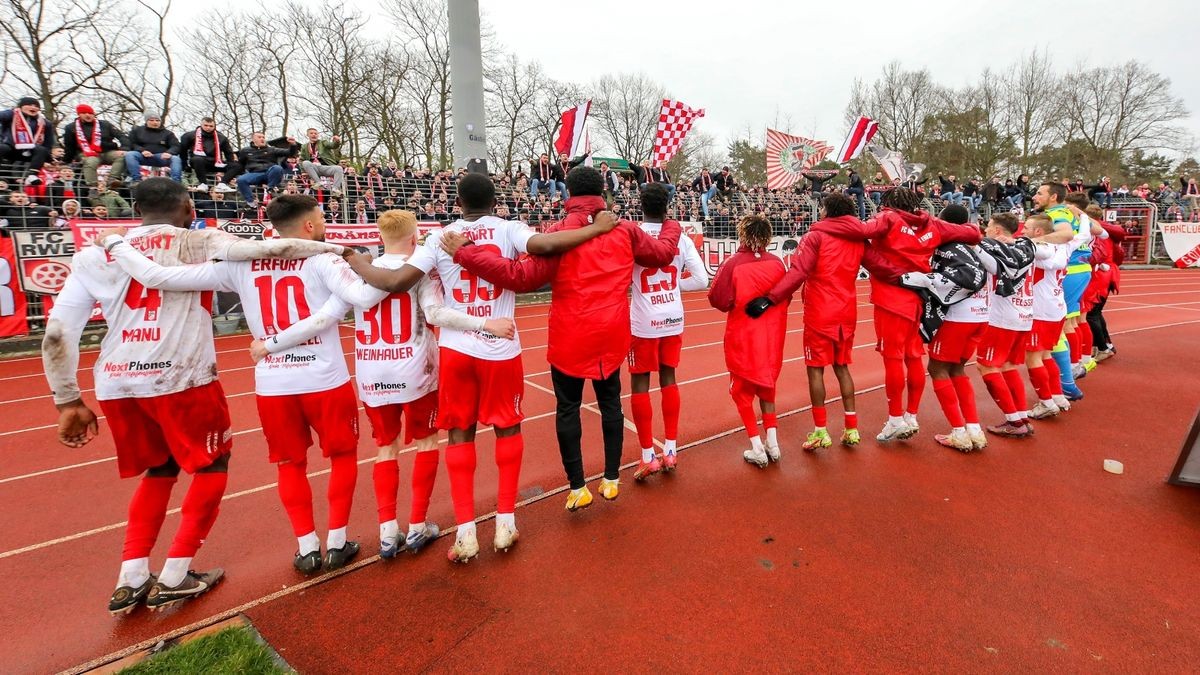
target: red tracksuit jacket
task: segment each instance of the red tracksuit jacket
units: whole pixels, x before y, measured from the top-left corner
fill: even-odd
[[[790,269],[768,294],[768,298],[776,304],[792,296],[803,284],[804,320],[805,330],[837,340],[854,334],[857,318],[856,280],[860,264],[873,274],[892,284],[906,271],[892,264],[877,251],[862,240],[867,234],[867,225],[853,216],[841,216],[818,221],[801,240],[798,252],[793,256]],[[845,232],[854,232],[854,239],[837,235]]]
[[[648,235],[633,222],[622,220],[615,229],[557,257],[529,256],[514,261],[476,246],[465,246],[456,253],[454,260],[466,269],[489,282],[517,292],[529,292],[550,282],[552,286],[547,355],[549,363],[563,373],[578,378],[602,380],[614,373],[627,358],[631,341],[628,293],[634,262],[649,268],[668,265],[676,255],[681,229],[677,221],[666,220],[657,239]],[[566,204],[567,217],[547,228],[546,232],[583,227],[591,222],[594,215],[606,208],[602,197],[582,196],[569,198]]]
[[[709,290],[708,299],[713,307],[728,314],[724,342],[725,361],[730,373],[759,386],[774,387],[782,368],[784,342],[786,337],[787,309],[791,298],[770,307],[757,320],[748,316],[744,308],[750,300],[767,294],[785,274],[785,266],[780,258],[770,253],[755,253],[743,246],[721,265]]]
[[[865,234],[884,259],[899,268],[914,272],[929,273],[931,258],[940,244],[955,242],[977,245],[982,239],[982,231],[976,225],[956,225],[932,217],[926,212],[912,213],[885,208],[875,218],[865,223]],[[920,317],[923,307],[921,298],[915,291],[889,283],[884,279],[873,276],[871,280],[871,300],[876,307],[915,321]],[[841,236],[852,237],[860,236],[848,228],[837,233]]]

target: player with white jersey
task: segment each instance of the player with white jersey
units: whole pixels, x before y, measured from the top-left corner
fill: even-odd
[[[441,285],[427,277],[407,292],[388,294],[379,304],[355,307],[355,376],[378,451],[372,475],[380,523],[380,556],[388,560],[404,549],[416,553],[440,534],[437,524],[425,522],[439,461],[436,428],[438,393],[438,355],[436,341],[429,325],[440,326],[444,330],[482,331],[505,338],[513,337],[515,325],[511,318],[486,319],[451,310],[443,304]],[[267,340],[252,342],[251,353],[257,360],[304,343],[344,317],[350,307],[335,294],[317,313]],[[380,215],[378,224],[385,251],[372,265],[393,270],[405,265],[418,245],[417,217],[411,211],[391,210]],[[398,456],[402,429],[405,445],[417,440],[412,472],[412,500],[407,537],[401,535],[397,518],[397,495],[399,484]]]
[[[277,464],[279,494],[300,547],[292,563],[303,574],[341,568],[358,554],[358,542],[347,541],[346,532],[357,474],[358,418],[357,402],[342,350],[336,322],[329,322],[315,337],[296,347],[264,358],[255,366],[256,400],[271,462]],[[329,253],[302,260],[270,259],[164,268],[145,258],[132,248],[118,244],[111,249],[120,265],[145,286],[178,290],[212,289],[239,293],[251,335],[260,340],[274,336],[326,304],[334,294],[349,304],[374,305],[387,295],[362,283],[339,256]],[[315,199],[304,195],[284,195],[273,200],[266,211],[271,223],[286,241],[324,239],[324,217]],[[307,478],[307,454],[315,429],[324,455],[330,459],[328,532],[324,560],[314,521],[311,489]]]
[[[495,459],[498,475],[495,551],[508,551],[518,539],[514,512],[524,445],[521,429],[524,384],[519,335],[510,339],[482,330],[460,330],[447,327],[440,333],[438,427],[450,430],[445,456],[457,524],[456,539],[447,556],[453,562],[467,562],[479,553],[475,524],[474,475],[476,464],[475,432],[477,423],[492,425],[496,437]],[[372,265],[364,256],[349,256],[350,266],[372,285],[392,293],[408,292],[425,275],[437,271],[448,308],[479,318],[512,318],[515,313],[515,293],[497,287],[466,271],[440,248],[441,232],[433,232],[400,270],[390,270]],[[487,176],[469,173],[458,181],[456,202],[464,217],[445,228],[513,260],[523,253],[554,254],[603,233],[597,226],[550,234],[538,234],[522,222],[505,220],[491,215],[495,207],[495,187]]]
[[[1055,416],[1070,406],[1062,391],[1058,370],[1048,368],[1046,362],[1053,364],[1050,354],[1062,337],[1067,311],[1063,282],[1072,248],[1070,244],[1057,244],[1039,243],[1036,248],[1034,266],[1030,273],[1033,284],[1033,322],[1026,349],[1026,364],[1030,381],[1040,400],[1030,412],[1031,419],[1042,419]],[[1041,214],[1035,214],[1025,221],[1025,235],[1034,238],[1048,236],[1054,230],[1051,219]]]
[[[59,439],[69,447],[79,447],[93,439],[98,427],[95,416],[82,400],[76,377],[80,334],[98,303],[108,327],[95,368],[95,393],[113,433],[119,473],[123,479],[143,475],[130,502],[121,570],[109,607],[111,613],[128,613],[143,601],[151,608],[163,608],[203,593],[219,580],[223,571],[189,572],[189,564],[213,525],[227,482],[227,469],[232,437],[228,407],[217,376],[211,317],[211,293],[161,292],[136,282],[99,246],[86,246],[73,256],[72,271],[50,314],[43,345],[44,368],[59,412]],[[340,247],[313,242],[247,241],[216,229],[187,230],[193,219],[193,205],[184,187],[164,177],[141,181],[133,193],[143,224],[130,230],[130,244],[161,264],[173,266],[215,259],[240,260],[269,255],[298,257],[328,251],[340,251]],[[158,580],[149,572],[149,556],[163,522],[180,469],[194,476],[182,505],[181,523]]]
[[[685,315],[680,292],[706,289],[709,279],[707,271],[692,239],[685,236],[679,239],[678,253],[669,265],[650,269],[634,262],[630,314],[632,339],[628,359],[631,377],[631,407],[642,454],[641,461],[633,476],[639,481],[662,470],[673,471],[677,465],[676,450],[680,409],[680,397],[675,372],[680,362]],[[654,237],[658,236],[667,213],[668,194],[665,188],[653,183],[641,191],[641,203],[644,216],[641,229]],[[663,457],[660,462],[653,445],[653,410],[649,392],[651,372],[659,373],[659,378],[664,427]]]
[[[935,443],[964,452],[982,449],[988,444],[981,425],[972,382],[965,370],[965,364],[973,358],[988,324],[990,286],[985,283],[978,291],[947,308],[944,319],[929,345],[929,357],[928,370],[935,394],[951,428],[950,433],[934,435]],[[969,212],[962,205],[948,205],[939,213],[939,219],[964,226],[969,222]]]
[[[1001,263],[988,252],[989,244],[998,243],[1001,248],[1012,247],[1019,225],[1015,216],[1009,213],[999,213],[992,216],[984,234],[994,242],[983,241],[978,255],[989,274],[988,324],[980,341],[977,363],[989,392],[1006,417],[1003,424],[987,427],[988,432],[1011,437],[1026,437],[1034,433],[1027,420],[1025,385],[1017,367],[1024,363],[1027,337],[1033,323],[1032,275],[1027,273],[1027,267],[1033,263],[1031,254],[1023,267],[1015,270]]]

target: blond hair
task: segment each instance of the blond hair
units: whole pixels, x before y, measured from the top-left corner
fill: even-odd
[[[1048,234],[1052,232],[1054,228],[1051,218],[1043,214],[1031,214],[1026,220],[1024,224],[1026,236],[1032,234],[1028,231],[1032,228],[1043,234]]]
[[[413,235],[417,230],[417,219],[415,214],[410,211],[398,209],[385,211],[378,218],[378,227],[385,244],[399,242]]]

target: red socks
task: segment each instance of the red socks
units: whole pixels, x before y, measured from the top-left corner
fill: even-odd
[[[1048,400],[1052,399],[1053,394],[1048,373],[1043,364],[1038,366],[1028,368],[1029,377],[1035,391],[1040,400]]]
[[[955,389],[957,393],[958,403],[962,413],[965,423],[970,424],[978,424],[980,422],[975,399],[975,392],[969,376],[965,375],[959,375],[951,378]]]
[[[519,483],[520,471],[524,447],[523,436],[519,433],[512,436],[500,437],[496,438],[495,459],[498,470],[497,513],[509,514],[514,512]]]
[[[474,441],[448,446],[445,451],[446,463],[449,476],[452,498],[454,505],[455,517],[458,524],[472,522],[475,516],[474,505],[474,475],[476,467],[476,452]]]
[[[1011,415],[1016,412],[1016,408],[1012,398],[1011,392],[1005,380],[1004,375],[1000,372],[991,372],[983,375],[983,379],[991,396],[1002,412],[1006,415]]]
[[[411,479],[412,483],[412,502],[409,523],[420,523],[425,522],[432,492],[436,477],[439,460],[439,454],[437,449],[415,453]]]
[[[764,429],[768,429],[777,428],[777,417],[776,413],[763,413],[762,416],[763,425]]]
[[[885,390],[888,406],[888,414],[892,417],[901,417],[904,411],[903,396],[905,385],[904,360],[890,358],[884,357],[885,373]]]
[[[908,399],[907,412],[913,415],[917,415],[925,386],[926,373],[924,363],[921,357],[913,357],[905,360],[907,372],[907,385]]]
[[[857,429],[857,414],[853,411],[845,411],[844,416],[844,423],[845,429]]]
[[[661,403],[664,421],[665,440],[677,440],[681,405],[678,384],[672,384],[661,387]],[[652,447],[647,445],[645,447]]]
[[[348,452],[330,456],[331,472],[327,492],[327,497],[329,505],[328,526],[330,530],[346,527],[349,521],[358,468],[356,453]],[[393,515],[395,497],[393,492]]]
[[[1091,356],[1093,347],[1093,337],[1090,326],[1086,321],[1081,321],[1077,327],[1077,333],[1080,337],[1080,356]]]
[[[398,463],[396,459],[377,461],[374,465],[372,474],[378,512],[379,523],[384,523],[396,519],[397,507],[397,496],[400,478]]]
[[[1077,327],[1076,331],[1066,333],[1067,342],[1069,347],[1071,363],[1074,364],[1079,362],[1081,357],[1081,341]]]
[[[312,494],[306,473],[307,466],[306,462],[285,462],[277,464],[278,480],[278,493],[297,538],[316,531],[313,513]]]
[[[822,428],[827,426],[827,409],[823,406],[818,406],[814,405],[811,410],[815,426]],[[764,426],[765,424],[765,415],[764,417]]]
[[[730,392],[741,419],[745,427],[748,437],[755,438],[759,436],[757,420],[753,404],[755,387],[747,383],[745,385],[740,379],[735,377],[731,383]]]
[[[1003,371],[1003,377],[1009,388],[1015,408],[1015,412],[1022,414],[1028,410],[1025,383],[1017,369]]]
[[[631,406],[633,419],[641,449],[653,448],[653,427],[652,423],[653,413],[651,400],[649,392],[638,393],[631,393]],[[664,417],[666,411],[664,394]]]
[[[964,417],[959,405],[958,396],[954,383],[949,379],[933,379],[933,389],[943,411],[952,428],[960,428],[965,426]]]
[[[144,476],[139,482],[129,504],[122,561],[149,557],[163,523],[173,487],[177,481],[176,477],[158,477]]]
[[[1050,381],[1050,388],[1053,395],[1063,395],[1061,379],[1061,374],[1057,365],[1052,357],[1046,357],[1043,361],[1043,365]]]
[[[192,482],[182,504],[182,521],[168,553],[169,558],[193,558],[210,531],[218,515],[220,504],[228,482],[228,472],[201,472],[193,475]]]

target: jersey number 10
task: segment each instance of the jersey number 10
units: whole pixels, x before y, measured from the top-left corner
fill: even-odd
[[[303,283],[299,276],[286,276],[278,279],[268,276],[255,277],[254,283],[259,295],[259,303],[263,326],[267,335],[273,335],[285,330],[297,321],[309,318],[310,312],[304,293]],[[292,317],[291,308],[294,304],[297,316]]]

